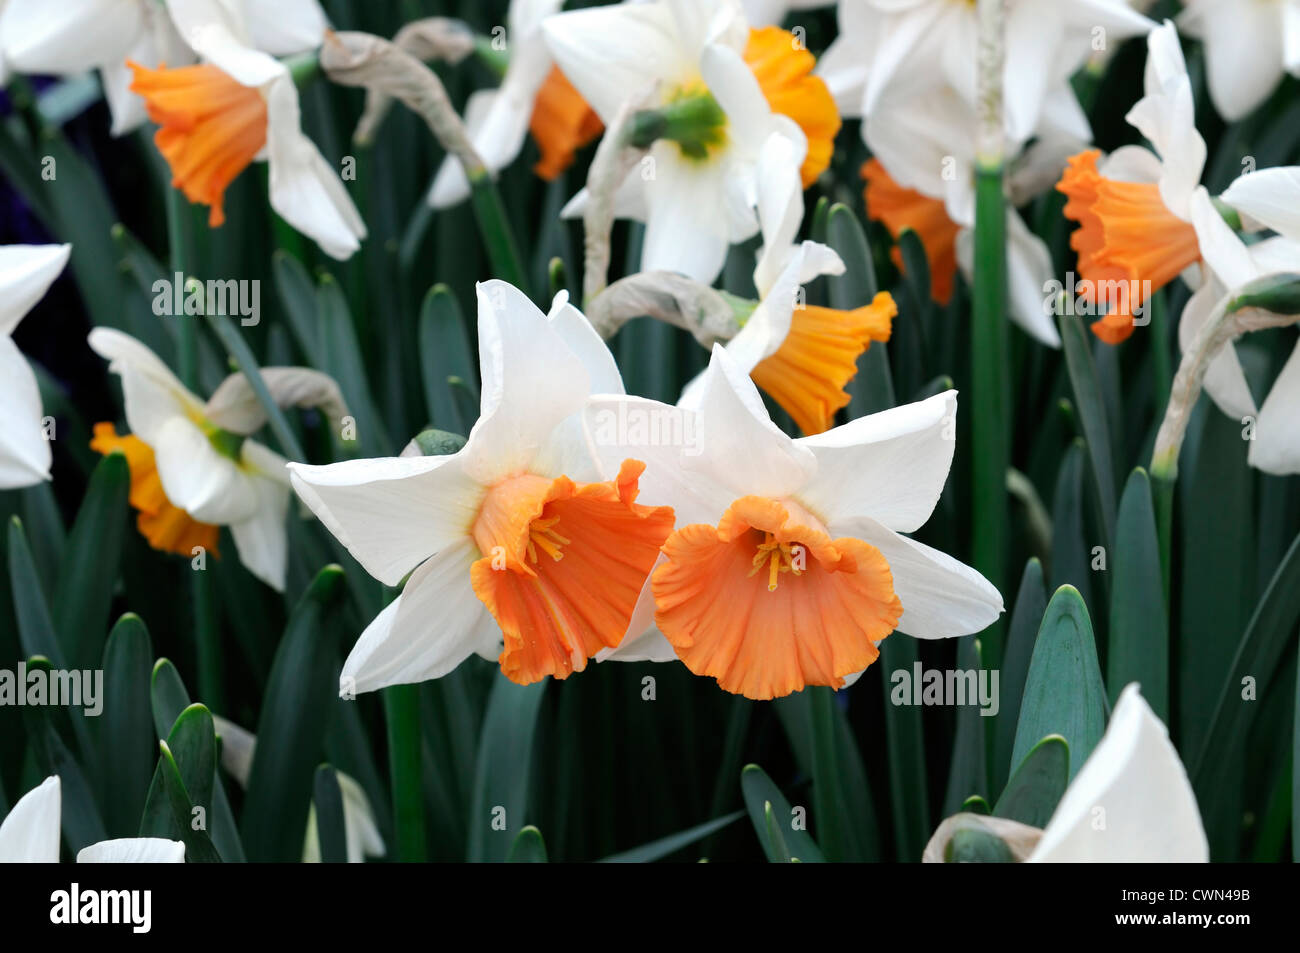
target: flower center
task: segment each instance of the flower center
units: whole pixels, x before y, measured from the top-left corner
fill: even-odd
[[[775,592],[778,586],[779,573],[792,573],[798,577],[806,568],[806,549],[798,542],[783,542],[777,539],[772,532],[763,532],[764,541],[758,544],[749,576],[753,577],[766,566],[768,571],[768,592]]]
[[[532,520],[529,527],[528,556],[531,563],[537,563],[539,559],[538,551],[539,549],[557,563],[564,555],[560,547],[573,542],[555,531],[554,526],[560,522],[560,516]]]
[[[694,80],[682,84],[671,90],[660,107],[640,111],[631,118],[629,140],[632,144],[645,148],[661,139],[675,142],[684,157],[696,160],[706,160],[726,143],[727,116],[702,80]]]

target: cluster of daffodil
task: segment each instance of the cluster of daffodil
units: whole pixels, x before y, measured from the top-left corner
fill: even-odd
[[[879,659],[884,639],[944,640],[986,631],[1004,612],[1003,594],[977,569],[912,537],[936,512],[956,454],[958,397],[950,382],[925,398],[848,420],[849,387],[870,348],[890,342],[900,307],[887,291],[838,309],[810,303],[809,288],[849,269],[840,253],[813,235],[805,191],[832,179],[843,120],[856,121],[869,155],[845,188],[895,240],[893,263],[905,271],[904,232],[920,237],[934,302],[944,305],[975,279],[979,145],[992,122],[1005,175],[1006,315],[1043,350],[1063,347],[1046,289],[1056,276],[1050,246],[1021,212],[1059,192],[1098,340],[1131,348],[1152,294],[1180,279],[1192,290],[1177,326],[1191,401],[1201,385],[1227,416],[1258,421],[1247,462],[1272,475],[1300,474],[1300,346],[1257,405],[1232,341],[1254,327],[1242,314],[1290,314],[1300,269],[1300,166],[1252,169],[1216,197],[1203,184],[1208,156],[1178,29],[1203,41],[1211,104],[1229,122],[1255,111],[1300,64],[1300,3],[1189,1],[1179,21],[1158,23],[1128,0],[1006,0],[1001,71],[990,80],[979,58],[982,4],[949,0],[840,0],[837,34],[818,59],[784,23],[816,1],[649,0],[563,10],[563,0],[510,0],[496,86],[472,91],[457,116],[431,70],[416,85],[366,79],[369,136],[387,98],[403,99],[449,148],[425,196],[434,215],[452,209],[520,158],[532,134],[538,178],[559,182],[583,150],[595,145],[587,187],[566,194],[560,216],[584,223],[588,270],[581,308],[559,290],[544,311],[516,284],[484,275],[476,284],[480,403],[473,427],[435,454],[415,438],[400,455],[311,464],[275,433],[280,453],[254,438],[280,408],[313,408],[335,428],[350,413],[338,382],[313,367],[241,367],[204,398],[145,343],[115,328],[94,327],[87,342],[121,381],[125,425],[96,423],[91,448],[126,457],[137,530],[157,551],[217,556],[224,526],[247,572],[279,593],[286,590],[292,521],[315,517],[373,579],[399,592],[365,624],[340,671],[343,697],[442,678],[477,654],[520,686],[583,672],[591,661],[678,663],[732,694],[766,702],[814,687],[848,687]],[[347,261],[368,235],[341,174],[302,129],[298,85],[356,52],[348,34],[333,33],[318,0],[83,0],[0,0],[0,74],[99,74],[116,136],[150,123],[175,190],[206,209],[210,229],[228,228],[224,193],[252,162],[266,161],[270,208],[333,259]],[[1164,725],[1133,684],[1121,686],[1106,730],[1042,827],[962,811],[942,822],[925,853],[937,861],[988,837],[1022,860],[1208,859],[1209,846],[1187,774]],[[0,247],[0,489],[48,482],[52,460],[39,385],[11,334],[69,264],[70,244]],[[708,363],[671,404],[628,393],[602,322],[664,311],[709,348]],[[1100,152],[1073,79],[1134,38],[1146,41],[1144,91],[1126,120],[1150,144]],[[61,783],[55,775],[18,801],[0,829],[0,859],[58,859]],[[387,848],[361,783],[340,773],[348,859],[382,856]],[[77,860],[183,861],[184,843],[131,837],[87,846]],[[639,254],[623,283],[604,283],[613,219],[643,223]],[[246,786],[255,740],[249,732],[218,718],[226,771]],[[712,289],[730,263],[752,252],[752,298]],[[452,63],[487,42],[461,26],[437,24]],[[1180,438],[1161,432],[1154,469],[1176,462]],[[397,39],[379,49],[402,68],[419,58]],[[305,836],[304,859],[322,855],[313,807]],[[1096,804],[1113,805],[1109,830],[1090,823]],[[785,433],[765,400],[782,410],[803,435]]]

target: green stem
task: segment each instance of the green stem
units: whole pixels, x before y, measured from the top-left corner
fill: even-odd
[[[227,314],[211,314],[206,316],[221,343],[247,378],[259,402],[267,413],[269,426],[279,442],[283,453],[292,461],[303,461],[307,459],[297,438],[281,410],[272,397],[262,377],[255,356]]]
[[[190,232],[190,211],[188,201],[180,191],[168,185],[165,202],[168,231],[170,264],[174,272],[179,272],[186,279],[193,260],[193,244]],[[195,324],[190,315],[179,315],[174,318],[177,324],[178,342],[178,375],[184,385],[192,391],[198,390],[198,358],[197,337]]]
[[[428,858],[422,786],[418,685],[396,685],[383,690],[390,760],[390,773],[397,844],[397,859],[402,862],[423,862]]]
[[[473,208],[495,277],[502,279],[527,293],[526,275],[514,236],[506,216],[500,195],[490,173],[484,170],[477,175],[470,175]]]
[[[1160,556],[1163,594],[1167,611],[1170,611],[1172,555],[1172,531],[1175,481],[1171,478],[1152,473],[1151,476],[1156,518],[1158,544]]]
[[[815,814],[813,825],[817,841],[828,861],[845,860],[846,848],[843,826],[837,795],[839,774],[837,765],[834,714],[834,700],[832,690],[825,687],[811,687],[804,690],[810,693],[812,748],[813,797]]]

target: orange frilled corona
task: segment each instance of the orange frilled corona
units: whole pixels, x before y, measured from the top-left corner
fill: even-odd
[[[113,423],[101,422],[94,426],[90,448],[105,456],[116,450],[125,454],[131,477],[129,504],[138,511],[137,529],[154,549],[186,556],[193,555],[195,547],[200,547],[214,556],[218,556],[219,527],[193,520],[187,512],[173,505],[167,498],[157,471],[153,450],[135,435],[118,436]]]
[[[930,271],[931,295],[936,302],[946,305],[951,299],[957,269],[956,242],[960,227],[949,218],[943,201],[900,185],[891,176],[879,160],[872,158],[861,167],[861,174],[866,182],[864,193],[867,214],[870,219],[882,222],[896,240],[905,228],[916,232],[925,250]],[[891,259],[901,271],[904,266],[901,251],[896,245],[891,252]]]
[[[811,74],[816,64],[815,58],[792,33],[774,26],[752,29],[743,55],[771,109],[792,119],[804,132],[809,147],[801,171],[802,183],[806,189],[829,166],[836,136],[841,126],[841,120],[833,98],[823,79]]]
[[[1163,202],[1157,184],[1125,182],[1107,179],[1096,168],[1101,152],[1090,150],[1071,157],[1056,189],[1068,197],[1063,214],[1080,225],[1071,237],[1071,246],[1078,254],[1081,299],[1107,313],[1092,325],[1093,332],[1106,343],[1117,344],[1127,339],[1134,330],[1133,312],[1144,305],[1148,295],[1166,284],[1201,257],[1195,227],[1174,215]]]
[[[851,310],[801,305],[793,310],[790,330],[779,349],[754,367],[750,377],[783,408],[807,435],[822,433],[832,426],[835,413],[849,403],[850,397],[844,388],[857,372],[857,361],[873,341],[888,343],[897,307],[889,292],[879,292],[870,304]]]
[[[533,171],[540,177],[548,181],[554,180],[573,162],[576,151],[596,139],[604,128],[600,118],[558,68],[553,66],[536,97],[530,123],[530,131],[542,154]]]
[[[560,679],[585,668],[588,659],[604,648],[620,645],[645,581],[674,525],[674,509],[635,504],[643,463],[627,459],[614,481],[579,484],[566,477],[549,478],[527,473],[505,479],[488,490],[471,530],[482,557],[470,567],[473,589],[499,623],[505,639],[500,661],[503,673],[517,683],[528,684],[550,675]]]
[[[127,61],[135,77],[129,89],[143,97],[149,118],[160,126],[154,141],[171,168],[173,187],[180,189],[191,203],[209,205],[209,226],[218,227],[225,221],[223,205],[225,188],[249,165],[267,142],[268,114],[265,100],[257,89],[240,84],[216,66],[206,65],[151,69]]]
[[[879,550],[859,539],[832,539],[820,519],[794,501],[748,495],[734,501],[716,526],[695,523],[675,531],[662,548],[668,560],[655,570],[652,579],[657,624],[682,661],[695,674],[715,678],[722,689],[757,700],[778,698],[812,685],[842,687],[846,676],[870,666],[880,654],[876,644],[894,630],[904,610],[894,590],[891,568]]]

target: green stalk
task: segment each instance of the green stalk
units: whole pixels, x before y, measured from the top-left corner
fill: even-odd
[[[283,453],[292,461],[305,461],[307,457],[278,405],[274,401],[261,375],[257,360],[227,314],[211,314],[207,316],[213,330],[227,352],[247,378],[259,402],[267,413],[269,426],[279,442]]]
[[[421,772],[421,747],[418,685],[397,685],[382,690],[387,727],[393,807],[397,845],[397,859],[402,862],[423,862],[428,858]]]
[[[190,209],[188,201],[178,189],[169,186],[166,190],[166,214],[168,229],[170,264],[174,272],[180,272],[188,280],[188,272],[193,260],[193,245],[190,230]],[[175,319],[178,333],[178,375],[184,385],[192,391],[197,390],[198,379],[198,358],[196,326],[188,315],[177,315]]]
[[[843,821],[838,800],[839,772],[836,755],[834,699],[832,689],[824,687],[810,687],[803,690],[808,691],[811,713],[812,760],[814,815],[813,827],[817,841],[828,861],[846,860],[846,841]]]
[[[498,190],[490,172],[481,169],[477,174],[470,174],[472,203],[482,239],[486,247],[495,277],[502,279],[527,293],[526,273]]]

